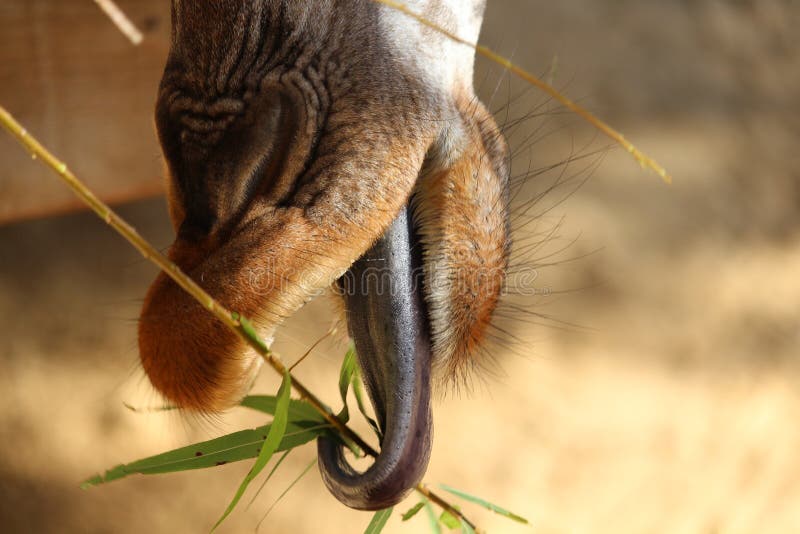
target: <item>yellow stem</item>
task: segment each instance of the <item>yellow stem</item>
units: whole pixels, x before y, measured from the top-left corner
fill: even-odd
[[[95,0],[95,2],[104,12],[117,27],[131,42],[135,46],[141,44],[144,36],[127,16],[116,4],[113,0]]]
[[[620,145],[635,158],[642,167],[653,171],[667,183],[671,183],[672,179],[664,167],[641,151],[625,138],[622,134],[581,106],[562,94],[554,87],[485,46],[470,42],[462,38],[413,11],[403,4],[394,0],[372,0],[378,3],[399,11],[452,40],[471,48],[491,61],[504,67],[522,79],[538,88],[559,102],[568,109],[581,117],[597,129]]]
[[[460,519],[468,524],[477,534],[481,534],[483,532],[458,510],[437,494],[433,492],[424,484],[420,484],[415,488],[419,493],[445,510],[453,516]]]
[[[278,356],[267,348],[265,343],[246,329],[239,319],[239,315],[230,311],[219,303],[176,265],[149,243],[130,225],[120,217],[69,170],[67,166],[50,152],[20,124],[13,117],[4,107],[0,106],[0,124],[34,157],[56,172],[63,182],[88,206],[101,218],[137,249],[148,260],[156,265],[216,317],[237,334],[264,358],[279,375],[283,376],[287,369]],[[367,454],[377,458],[378,452],[343,422],[315,395],[302,384],[296,377],[290,375],[292,387],[307,401],[342,435],[354,442]],[[416,490],[441,506],[453,515],[475,527],[465,516],[446,501],[431,492],[422,484],[417,484]]]
[[[23,146],[30,154],[56,172],[63,182],[88,206],[102,219],[137,249],[147,259],[156,265],[225,325],[237,333],[270,364],[273,369],[282,376],[286,368],[282,361],[261,340],[247,332],[238,319],[239,315],[232,312],[220,304],[176,265],[147,241],[132,227],[103,202],[69,170],[66,164],[58,159],[50,152],[20,124],[14,118],[6,109],[0,106],[0,122]],[[328,407],[292,375],[292,384],[296,391],[322,414],[329,423],[341,433],[349,438],[371,456],[377,456],[377,452],[331,412]]]

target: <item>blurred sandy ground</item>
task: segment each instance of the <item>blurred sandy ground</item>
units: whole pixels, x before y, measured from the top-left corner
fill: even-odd
[[[477,384],[471,394],[445,400],[436,407],[436,441],[428,481],[445,482],[492,499],[532,519],[530,531],[484,512],[471,514],[489,532],[739,533],[800,531],[800,359],[800,241],[796,208],[800,199],[798,96],[800,89],[799,6],[789,0],[560,2],[493,0],[482,39],[539,74],[554,70],[554,83],[602,116],[666,165],[676,178],[672,188],[662,185],[617,150],[570,165],[565,175],[591,179],[571,195],[569,183],[544,197],[535,209],[553,207],[533,226],[542,233],[564,218],[557,238],[537,252],[542,264],[555,259],[555,266],[541,269],[537,285],[557,293],[522,301],[522,307],[578,326],[563,326],[521,313],[503,326],[518,338],[509,351],[496,351],[503,370]],[[136,366],[135,325],[139,303],[155,271],[92,216],[83,214],[0,227],[0,526],[4,532],[203,532],[214,523],[249,466],[240,463],[215,470],[154,477],[136,477],[83,493],[78,481],[103,468],[259,422],[252,414],[233,413],[214,422],[191,423],[169,414],[133,414],[121,404],[158,405]],[[344,509],[327,494],[314,470],[283,500],[261,529],[267,532],[361,532],[370,516]],[[553,114],[528,119],[513,136],[517,173],[606,146],[602,139],[586,148],[594,133],[574,118]],[[270,503],[315,455],[311,446],[290,456],[275,479],[249,510],[236,512],[222,532],[251,531]],[[331,319],[325,302],[317,302],[300,312],[281,332],[276,347],[289,361],[325,331]],[[300,368],[300,375],[325,398],[333,400],[341,347],[329,342]],[[162,200],[127,206],[120,211],[160,246],[169,245],[171,234]],[[501,109],[520,88],[483,64],[476,74],[484,99]],[[517,197],[521,203],[546,189],[558,176],[550,172],[529,181]],[[514,102],[507,125],[545,102],[534,92]],[[406,526],[393,516],[387,532],[425,532],[422,514]],[[523,139],[538,127],[551,133],[528,149]],[[277,382],[264,375],[256,390],[272,392]]]

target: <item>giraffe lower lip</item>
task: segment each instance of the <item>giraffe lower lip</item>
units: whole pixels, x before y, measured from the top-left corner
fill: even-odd
[[[339,283],[344,295],[350,334],[354,341],[364,379],[383,433],[380,455],[369,469],[363,473],[355,472],[343,459],[341,446],[330,441],[320,439],[319,458],[323,478],[334,495],[348,506],[361,509],[382,509],[397,503],[419,482],[427,467],[431,444],[430,376],[431,362],[431,346],[428,330],[428,322],[422,295],[420,257],[408,208],[404,208],[380,240],[355,263]]]

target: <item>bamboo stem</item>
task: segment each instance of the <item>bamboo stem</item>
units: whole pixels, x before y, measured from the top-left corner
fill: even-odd
[[[663,166],[641,151],[616,130],[586,109],[564,95],[552,86],[484,45],[473,43],[464,39],[413,11],[403,4],[394,0],[372,0],[378,3],[399,11],[431,29],[458,43],[472,48],[479,54],[493,62],[504,67],[522,79],[541,90],[556,100],[569,110],[577,114],[594,127],[620,145],[644,168],[652,170],[666,183],[672,183],[672,178]]]
[[[431,491],[426,485],[421,483],[415,488],[419,493],[445,510],[453,516],[460,519],[465,522],[478,534],[482,534],[482,531],[458,510],[437,494]]]
[[[288,371],[282,361],[249,327],[247,321],[237,313],[229,311],[198,285],[175,264],[144,239],[133,227],[120,217],[68,169],[67,165],[52,154],[13,117],[4,107],[0,105],[0,123],[30,154],[55,172],[59,177],[73,192],[103,220],[138,250],[148,260],[156,265],[225,325],[239,335],[281,376]],[[292,386],[302,398],[309,402],[340,434],[354,442],[369,456],[378,457],[378,452],[343,422],[315,395],[295,377],[290,375]],[[423,484],[418,484],[415,489],[456,517],[466,522],[475,530],[475,526],[465,516],[446,501],[433,493]]]
[[[138,250],[148,260],[155,264],[226,326],[239,334],[253,349],[257,351],[274,370],[282,376],[286,368],[278,356],[273,352],[251,331],[245,327],[239,315],[230,311],[219,303],[175,264],[155,248],[132,227],[103,202],[69,170],[66,164],[58,159],[22,126],[13,117],[6,109],[0,106],[0,123],[12,136],[16,138],[31,155],[56,172],[63,182],[88,206],[102,219]],[[359,436],[332,413],[328,407],[296,378],[292,376],[292,384],[296,391],[324,416],[327,422],[345,436],[349,438],[371,456],[377,456],[377,452]]]
[[[143,35],[139,30],[127,16],[118,6],[113,0],[93,0],[117,27],[131,42],[135,46],[140,44],[143,40]]]

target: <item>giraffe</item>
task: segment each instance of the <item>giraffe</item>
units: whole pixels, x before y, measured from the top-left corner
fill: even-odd
[[[339,302],[381,430],[381,452],[371,467],[360,473],[347,462],[341,444],[326,438],[318,439],[318,463],[325,485],[344,505],[363,510],[383,509],[400,501],[422,478],[429,460],[432,436],[431,390],[434,383],[460,380],[476,363],[504,281],[510,248],[508,202],[508,149],[494,121],[472,89],[474,50],[453,42],[399,12],[369,0],[217,0],[213,2],[172,1],[171,46],[157,98],[154,120],[167,167],[168,208],[177,235],[168,256],[224,305],[251,318],[261,334],[271,342],[281,322],[317,295],[330,291]],[[142,366],[154,387],[176,406],[200,413],[219,412],[237,403],[252,384],[261,362],[241,341],[161,273],[147,292],[140,317],[138,338]],[[469,41],[477,41],[486,0],[405,0],[408,7]]]

